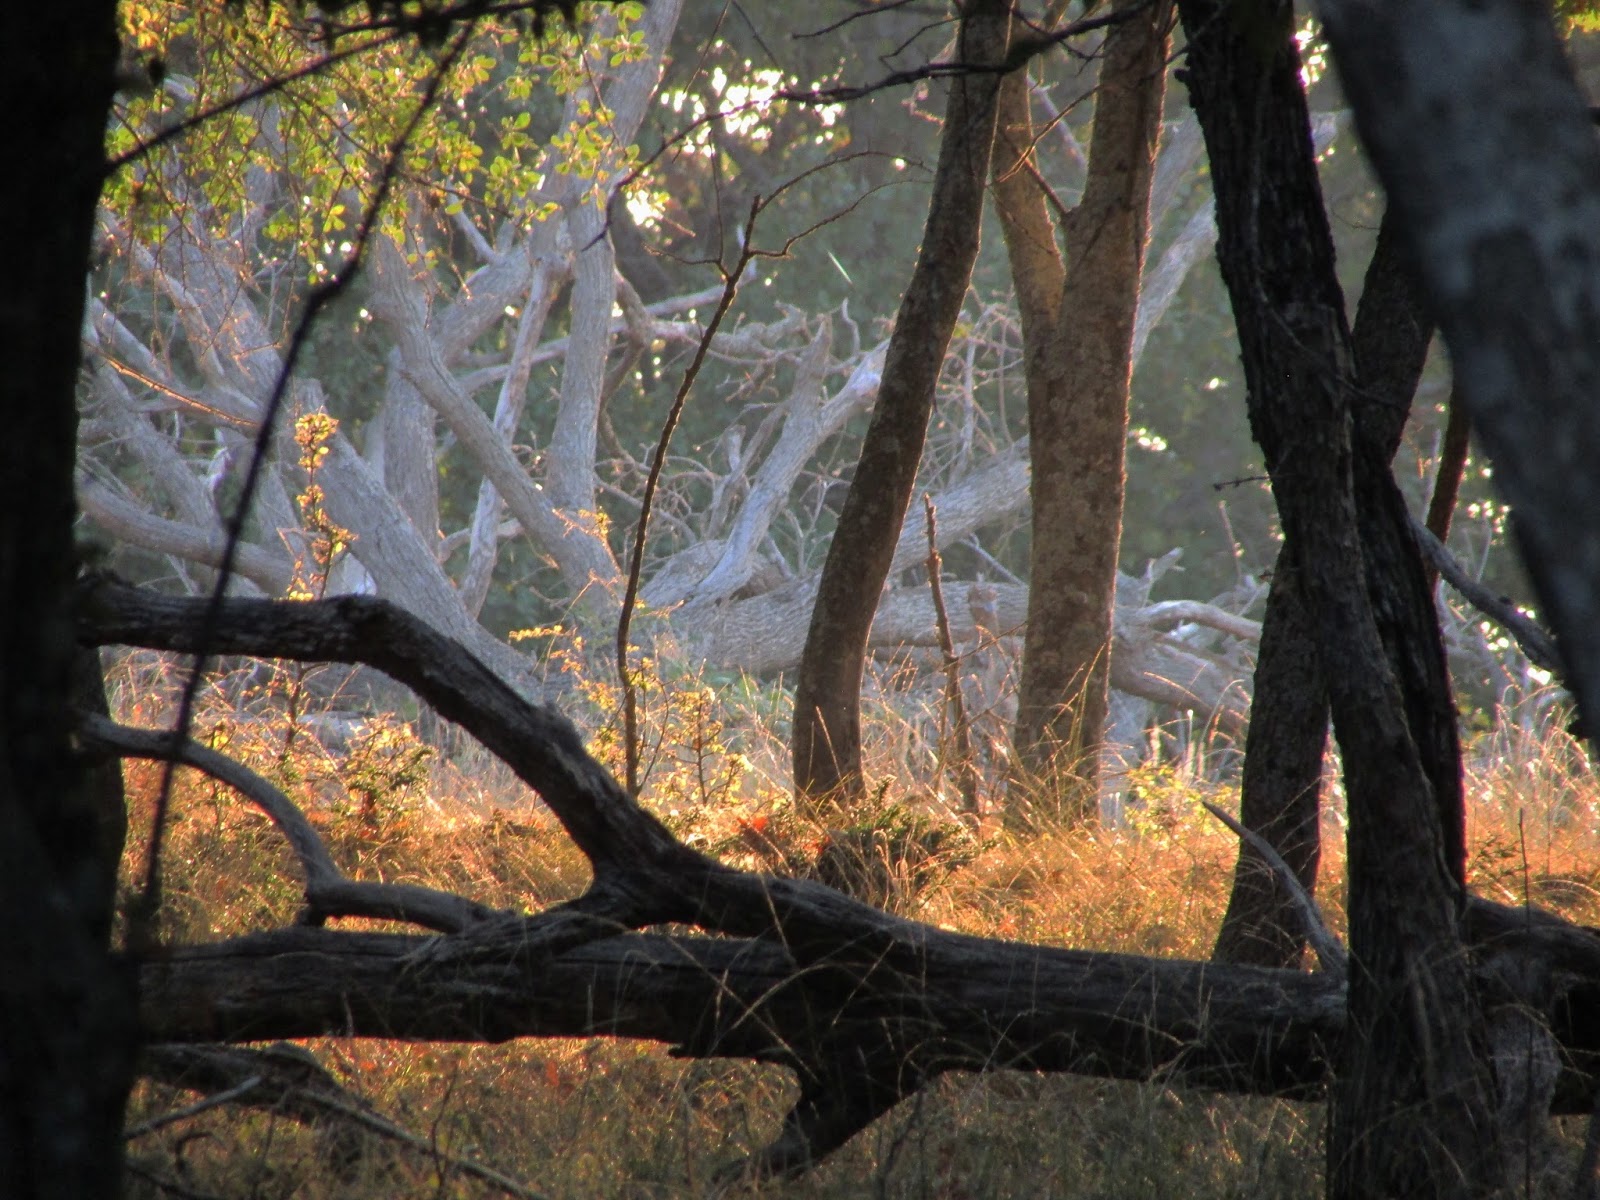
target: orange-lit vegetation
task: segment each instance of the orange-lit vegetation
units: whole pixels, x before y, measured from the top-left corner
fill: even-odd
[[[536,1195],[644,1197],[705,1195],[715,1169],[770,1139],[794,1089],[785,1072],[738,1062],[678,1062],[661,1047],[597,1039],[475,1046],[324,1040],[309,1047],[351,1093],[422,1139],[413,1146],[253,1110],[214,1109],[137,1139],[133,1168],[185,1180],[196,1194],[267,1197],[492,1195],[505,1190],[461,1174],[466,1159],[524,1182]],[[708,687],[701,678],[662,679],[647,690],[652,773],[645,798],[684,836],[745,867],[823,872],[917,918],[992,936],[1150,955],[1206,958],[1225,904],[1235,850],[1231,836],[1198,807],[1199,796],[1230,804],[1234,796],[1169,769],[1147,769],[1136,781],[1141,801],[1126,829],[1068,829],[1043,822],[1027,833],[972,832],[928,804],[934,781],[893,779],[842,829],[795,810],[772,768],[785,758],[764,687]],[[1158,1086],[1003,1073],[947,1077],[889,1115],[803,1180],[760,1184],[759,1194],[810,1196],[1299,1196],[1316,1192],[1321,1174],[1321,1106],[1177,1092]],[[196,733],[270,776],[307,808],[342,867],[358,878],[425,883],[506,907],[536,910],[583,890],[588,867],[524,786],[474,745],[436,753],[397,718],[337,727],[304,698],[289,706],[283,693],[320,684],[249,663],[212,692]],[[1504,903],[1531,899],[1582,921],[1600,924],[1600,791],[1572,741],[1548,720],[1530,729],[1505,722],[1469,753],[1474,888]],[[181,772],[172,813],[164,930],[179,941],[199,941],[291,922],[299,903],[296,866],[269,822],[208,778]],[[162,661],[143,654],[125,660],[115,690],[126,718],[147,725],[169,701]],[[129,761],[130,859],[145,845],[160,766]],[[1342,925],[1338,812],[1330,813],[1320,898],[1335,929]],[[147,1081],[135,1094],[129,1126],[186,1104],[192,1096]],[[906,760],[887,751],[915,740],[883,706],[872,743],[886,752],[878,767],[905,771]],[[609,688],[577,670],[573,704],[596,718],[608,711]],[[596,753],[615,758],[614,738],[594,720]]]

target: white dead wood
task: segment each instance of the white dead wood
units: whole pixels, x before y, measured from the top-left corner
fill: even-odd
[[[220,566],[226,542],[222,529],[213,521],[201,526],[161,517],[104,485],[89,478],[79,478],[76,494],[81,511],[100,529],[120,541],[188,561],[212,567]],[[284,595],[293,579],[293,564],[286,554],[271,551],[248,541],[237,548],[234,570],[268,597]]]
[[[558,572],[575,620],[591,629],[613,620],[620,570],[598,510],[596,487],[625,490],[632,450],[620,447],[616,481],[600,472],[596,432],[600,389],[618,337],[648,355],[699,342],[704,326],[690,314],[716,299],[715,287],[642,306],[611,265],[601,204],[618,182],[559,175],[549,146],[547,180],[533,201],[558,205],[548,222],[481,229],[465,211],[449,217],[482,264],[460,283],[429,273],[383,237],[372,245],[366,302],[391,339],[377,415],[366,423],[361,453],[341,428],[319,475],[328,514],[356,537],[334,585],[388,597],[469,645],[499,671],[526,684],[529,663],[477,623],[507,537],[525,538]],[[711,446],[674,462],[680,489],[658,509],[661,551],[648,560],[641,596],[704,661],[769,672],[793,664],[803,643],[834,456],[840,430],[874,401],[884,347],[867,345],[845,313],[821,317],[789,310],[771,323],[746,322],[720,332],[709,352],[764,379],[792,366],[796,375],[779,405],[731,411],[727,431]],[[271,295],[249,268],[247,232],[273,201],[271,182],[251,189],[253,209],[231,243],[189,220],[149,247],[108,223],[109,243],[128,250],[129,271],[170,303],[175,323],[164,346],[97,301],[85,334],[95,375],[89,461],[118,444],[134,452],[160,490],[141,497],[154,519],[137,521],[100,491],[84,507],[113,536],[202,565],[216,560],[216,505],[230,462],[241,462],[281,361]],[[1170,626],[1204,626],[1247,648],[1255,625],[1228,612],[1196,607],[1119,611],[1116,686],[1243,728],[1242,650],[1218,656]],[[1027,442],[996,446],[975,399],[977,347],[1004,319],[988,310],[951,374],[956,437],[927,464],[943,549],[1019,517],[1028,502]],[[293,498],[302,486],[290,433],[280,429],[258,500],[246,573],[263,590],[276,588],[307,544]],[[647,9],[648,60],[596,69],[583,95],[604,100],[619,146],[631,139],[654,90],[677,5]],[[890,587],[873,633],[873,646],[932,644],[934,615],[921,585]],[[442,436],[482,475],[469,524],[446,535],[439,530],[437,469]],[[1209,242],[1209,226],[1151,269],[1140,311],[1141,329],[1152,328]],[[537,466],[512,447],[525,428],[532,368],[561,359],[561,393],[539,413]],[[1195,161],[1195,141],[1181,125],[1164,150],[1159,181],[1163,211],[1178,211]],[[540,341],[551,305],[576,269],[572,336]],[[895,572],[918,566],[926,554],[921,529],[908,528],[897,545]],[[1019,629],[1022,592],[1010,581],[998,586],[996,612]],[[302,412],[325,408],[317,379],[298,383],[293,400]],[[979,625],[957,604],[958,636],[973,637]],[[499,328],[504,358],[481,349]],[[834,345],[833,328],[849,330],[848,350]],[[493,387],[492,416],[479,401]],[[580,119],[571,97],[566,122]]]

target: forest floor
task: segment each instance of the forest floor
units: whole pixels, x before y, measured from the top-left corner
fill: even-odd
[[[590,1038],[475,1046],[322,1039],[305,1045],[349,1091],[421,1140],[407,1147],[371,1134],[353,1141],[261,1112],[215,1107],[133,1140],[129,1196],[417,1198],[515,1194],[555,1197],[688,1197],[708,1194],[716,1170],[771,1138],[795,1090],[787,1072],[736,1062],[680,1062],[659,1046]],[[1321,1106],[1179,1091],[1164,1086],[1006,1072],[948,1076],[888,1114],[806,1178],[752,1187],[748,1194],[790,1197],[1305,1197],[1321,1191],[1323,1114]],[[918,919],[980,934],[1090,949],[1198,959],[1208,958],[1231,882],[1236,843],[1197,803],[1202,798],[1236,808],[1237,793],[1164,767],[1134,779],[1141,801],[1126,829],[1069,829],[1039,817],[1025,833],[966,832],[915,789],[890,781],[851,828],[881,831],[860,845],[898,845],[896,833],[938,831],[914,861],[883,861],[859,881],[878,901]],[[341,865],[355,877],[424,883],[527,912],[579,893],[587,883],[587,864],[523,786],[474,746],[440,756],[396,720],[377,720],[333,738],[311,718],[286,719],[279,694],[267,719],[239,703],[203,705],[197,736],[245,760],[304,804]],[[1501,902],[1537,904],[1600,925],[1600,787],[1559,725],[1548,719],[1525,731],[1508,722],[1487,727],[1469,746],[1470,868],[1474,889]],[[778,744],[755,746],[707,690],[671,702],[656,747],[656,784],[645,797],[681,837],[751,869],[807,869],[847,834],[797,814],[760,764],[780,757]],[[177,941],[202,941],[291,923],[299,903],[296,866],[270,822],[210,779],[180,772],[167,836],[163,934]],[[130,878],[147,846],[160,767],[128,764]],[[1334,929],[1343,927],[1340,804],[1330,788],[1319,899]],[[1585,1123],[1560,1121],[1550,1160],[1527,1173],[1532,1194],[1555,1194],[1567,1186]],[[132,1098],[129,1126],[192,1103],[194,1095],[144,1082]],[[122,719],[145,724],[170,702],[145,685],[118,690]],[[526,1185],[519,1194],[463,1174],[466,1159]],[[602,757],[613,750],[603,730],[593,741]]]

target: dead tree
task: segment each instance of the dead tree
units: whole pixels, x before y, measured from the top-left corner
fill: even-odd
[[[885,913],[814,882],[734,870],[680,843],[587,754],[575,729],[551,709],[524,700],[461,645],[386,602],[361,596],[298,604],[230,598],[206,631],[203,604],[97,577],[78,596],[82,640],[190,653],[205,636],[210,652],[366,664],[387,673],[470,732],[535,788],[592,865],[593,880],[583,895],[535,914],[500,912],[447,893],[347,880],[332,868],[312,828],[288,801],[246,770],[164,732],[131,730],[85,715],[82,742],[112,754],[178,758],[219,775],[267,811],[295,848],[305,876],[305,908],[297,925],[204,945],[174,946],[138,964],[142,1032],[153,1043],[233,1042],[324,1035],[491,1041],[533,1036],[610,1036],[658,1040],[685,1057],[741,1057],[792,1069],[802,1091],[773,1144],[729,1171],[764,1175],[803,1172],[891,1106],[948,1070],[1013,1069],[1068,1072],[1305,1099],[1323,1096],[1346,1016],[1342,976],[1058,949],[958,934]],[[1513,1012],[1534,1014],[1562,1050],[1560,1075],[1533,1102],[1557,1112],[1588,1111],[1600,1079],[1600,937],[1549,915],[1472,900],[1466,925],[1476,973]],[[347,915],[382,916],[419,925],[417,935],[342,931],[327,924]],[[699,928],[700,934],[649,933],[666,922]]]

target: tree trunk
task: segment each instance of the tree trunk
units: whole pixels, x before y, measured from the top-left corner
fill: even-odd
[[[1600,349],[1594,336],[1600,301],[1600,145],[1546,9],[1518,2],[1368,5],[1325,1],[1320,3],[1365,144],[1408,235],[1426,293],[1452,353],[1458,396],[1509,500],[1519,546],[1560,641],[1568,684],[1576,695],[1586,729],[1600,731],[1600,542],[1592,515],[1600,509],[1600,481],[1590,461],[1600,440]]]
[[[954,79],[921,250],[899,312],[886,358],[874,414],[827,555],[798,672],[793,732],[794,782],[798,794],[814,799],[848,800],[863,794],[860,748],[860,688],[871,625],[909,503],[943,359],[964,299],[978,248],[983,196],[994,135],[999,74],[973,73]],[[968,0],[963,10],[958,59],[973,63],[1000,63],[1007,45],[1007,8],[996,0]]]
[[[1320,854],[1319,821],[1322,764],[1327,732],[1327,694],[1313,626],[1287,544],[1279,555],[1263,625],[1241,790],[1241,823],[1266,838],[1308,891],[1313,891]],[[1359,389],[1353,417],[1357,433],[1386,464],[1397,450],[1433,332],[1407,265],[1396,219],[1386,212],[1365,278],[1352,337]],[[1232,892],[1213,955],[1220,961],[1287,967],[1298,961],[1305,945],[1302,921],[1294,902],[1253,847],[1242,843]],[[1437,702],[1432,712],[1443,713],[1449,732],[1436,740],[1439,773],[1446,776],[1439,800],[1459,813],[1460,801],[1452,710]],[[1360,512],[1381,511],[1386,472],[1358,472],[1355,481]],[[1435,640],[1430,587],[1424,612],[1411,605],[1419,641]],[[1448,694],[1441,654],[1434,674],[1421,674],[1435,699]],[[1369,556],[1366,566],[1371,579],[1378,568]]]
[[[1282,858],[1308,893],[1314,890],[1320,858],[1320,796],[1328,723],[1328,704],[1316,631],[1290,547],[1286,543],[1278,553],[1263,619],[1241,783],[1240,822],[1263,837]],[[1303,919],[1296,904],[1265,859],[1249,842],[1241,841],[1230,898],[1212,954],[1217,962],[1286,967],[1298,964],[1307,942]]]
[[[1455,743],[1440,714],[1449,693],[1426,690],[1435,645],[1407,649],[1395,643],[1402,628],[1417,636],[1414,592],[1427,593],[1407,518],[1373,430],[1352,430],[1353,357],[1313,156],[1288,3],[1268,3],[1243,15],[1206,0],[1180,0],[1190,46],[1185,78],[1206,138],[1217,199],[1219,259],[1234,308],[1246,373],[1252,431],[1261,444],[1287,539],[1292,545],[1324,663],[1340,665],[1326,680],[1344,764],[1349,813],[1350,951],[1349,1019],[1330,1106],[1328,1193],[1335,1196],[1474,1196],[1495,1193],[1502,1177],[1478,1007],[1460,926],[1463,896],[1442,772]]]
[[[1122,0],[1116,7],[1135,11],[1107,32],[1096,103],[1087,180],[1081,203],[1063,220],[1067,269],[1053,327],[1048,327],[1029,399],[1032,499],[1029,608],[1014,742],[1022,774],[1055,791],[1071,817],[1087,821],[1098,814],[1099,755],[1107,713],[1114,585],[1121,531],[1132,341],[1147,234],[1151,176],[1160,124],[1171,8]]]
[[[579,733],[551,710],[528,703],[460,645],[390,604],[362,596],[302,603],[226,600],[207,639],[214,651],[310,661],[362,662],[386,673],[469,731],[539,793],[594,871],[585,894],[530,916],[499,912],[447,892],[343,877],[308,819],[264,780],[193,742],[175,748],[170,735],[86,719],[80,733],[87,745],[142,757],[178,757],[219,776],[272,816],[301,863],[306,924],[201,946],[169,947],[143,962],[141,1018],[152,1041],[252,1040],[321,1034],[491,1041],[527,1036],[618,1036],[665,1040],[683,1057],[743,1057],[793,1069],[802,1089],[780,1135],[751,1165],[756,1173],[803,1171],[887,1109],[945,1071],[1006,1067],[1140,1079],[1310,1099],[1324,1094],[1332,1058],[1349,1035],[1344,971],[1336,964],[1316,974],[1079,951],[968,936],[884,913],[813,882],[732,870],[680,843],[586,754]],[[1511,908],[1469,898],[1462,907],[1469,969],[1498,988],[1506,1004],[1545,1025],[1558,1048],[1551,1077],[1520,1115],[1589,1110],[1600,1060],[1600,943],[1592,932],[1528,907]],[[197,646],[204,601],[168,597],[100,578],[84,583],[81,637],[183,653]],[[314,925],[340,915],[406,921],[435,935],[376,934]],[[693,925],[718,937],[623,934],[668,923]]]
[[[120,796],[95,786],[91,773],[73,751],[70,707],[78,653],[70,596],[78,563],[74,545],[75,394],[93,220],[104,168],[103,142],[117,58],[116,5],[108,0],[66,0],[15,8],[0,53],[0,74],[46,118],[8,122],[4,158],[19,172],[0,201],[5,227],[14,232],[7,285],[0,295],[0,351],[7,365],[0,391],[8,426],[0,447],[0,913],[0,960],[7,964],[0,996],[0,1176],[10,1197],[112,1198],[120,1194],[122,1114],[131,1072],[135,1003],[130,980],[108,954],[111,899],[106,870],[106,840]]]

